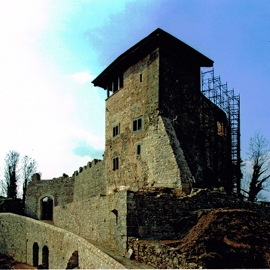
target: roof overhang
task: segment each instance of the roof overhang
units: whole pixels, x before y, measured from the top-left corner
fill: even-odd
[[[133,65],[153,51],[158,48],[171,53],[182,58],[183,62],[190,63],[197,66],[204,67],[213,67],[213,61],[191,47],[178,39],[159,28],[153,32],[126,51],[117,58],[99,75],[91,82],[96,86],[106,89],[109,81],[113,81],[117,76],[122,73],[128,68]]]

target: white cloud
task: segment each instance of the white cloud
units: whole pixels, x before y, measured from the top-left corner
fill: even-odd
[[[4,158],[6,153],[11,150],[19,151],[21,155],[28,155],[36,159],[39,165],[39,169],[43,174],[43,178],[59,177],[63,172],[70,174],[75,170],[89,161],[87,157],[83,158],[73,155],[72,150],[79,139],[88,137],[79,135],[84,133],[89,134],[88,142],[99,142],[99,138],[91,137],[91,131],[85,132],[84,128],[78,119],[77,110],[80,105],[75,94],[80,86],[76,84],[70,84],[70,78],[58,67],[50,62],[50,55],[46,60],[46,55],[40,54],[38,47],[39,37],[47,26],[48,15],[46,10],[49,1],[32,1],[0,0],[1,15],[0,20],[0,33],[1,37],[0,50],[0,90],[0,122],[1,128],[0,139],[1,143],[0,156],[0,171],[4,166]],[[90,80],[93,76],[88,71],[74,74],[75,81],[82,84]],[[79,130],[78,134],[74,134],[74,130]]]
[[[93,134],[92,132],[85,129],[75,129],[77,130],[73,130],[72,134],[74,143],[76,144],[81,141],[83,141],[90,145],[92,145],[94,149],[104,149],[105,144],[104,139],[104,137],[100,137]]]
[[[75,82],[79,83],[80,84],[84,84],[88,82],[93,80],[94,78],[95,77],[88,72],[89,71],[86,71],[82,72],[78,72],[71,75],[71,76]]]
[[[82,157],[74,154],[73,151],[82,141],[100,153],[105,146],[104,131],[104,120],[105,116],[103,90],[99,90],[88,83],[95,78],[87,68],[88,62],[83,64],[74,58],[67,62],[63,61],[63,55],[67,58],[74,55],[61,39],[69,30],[66,18],[67,14],[57,12],[58,7],[62,10],[62,4],[50,10],[54,2],[50,1],[28,0],[0,0],[1,15],[0,20],[0,34],[1,38],[0,49],[0,122],[1,128],[0,139],[1,143],[0,156],[0,178],[4,163],[4,158],[6,153],[11,150],[19,151],[21,155],[28,155],[37,160],[39,166],[38,170],[42,172],[42,179],[48,179],[60,176],[64,173],[71,174],[81,166],[85,166],[92,157],[86,156]],[[83,45],[82,41],[77,37],[73,41],[78,47]],[[56,31],[64,21],[60,34]],[[56,13],[53,21],[50,13]],[[66,63],[72,63],[68,68]],[[59,56],[63,50],[65,54]],[[98,91],[102,92],[101,97]],[[58,23],[58,28],[54,25]],[[82,71],[73,73],[78,70]]]

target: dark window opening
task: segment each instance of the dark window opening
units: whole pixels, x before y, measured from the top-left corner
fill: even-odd
[[[118,92],[118,78],[116,79],[112,82],[112,90],[114,94],[117,90]]]
[[[123,74],[122,73],[119,77],[119,88],[123,88],[124,84]]]
[[[137,124],[138,122],[137,126],[138,130],[141,130],[142,128],[142,119],[138,119]]]
[[[113,127],[113,137],[115,137],[120,134],[120,125],[119,124]]]
[[[49,197],[44,197],[41,201],[41,210],[42,208],[41,215],[41,219],[44,220],[52,220],[53,218],[53,199],[52,199]]]
[[[39,247],[37,243],[35,242],[33,245],[33,266],[38,266],[39,256]]]
[[[119,159],[120,158],[116,157],[114,158],[113,159],[113,170],[118,170],[119,168]]]
[[[111,211],[111,212],[115,214],[115,223],[117,226],[118,222],[118,210],[114,209]]]
[[[113,80],[112,85],[112,92],[114,93],[118,91],[119,89],[123,88],[124,84],[124,80],[123,75],[122,73],[120,76],[115,78],[115,80]]]
[[[136,148],[136,154],[139,155],[141,154],[141,146],[139,143]]]
[[[44,246],[42,250],[42,263],[43,269],[49,269],[49,250],[47,246]]]
[[[217,134],[220,136],[225,136],[226,134],[225,126],[223,122],[217,121]]]
[[[132,130],[134,131],[138,131],[142,130],[142,118],[138,118],[138,119],[133,120],[133,125]]]
[[[137,129],[137,121],[135,119],[133,122],[133,131],[136,131]]]
[[[140,82],[142,82],[142,74],[140,74]]]

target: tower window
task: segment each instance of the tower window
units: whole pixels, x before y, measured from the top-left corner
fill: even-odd
[[[113,159],[113,170],[118,170],[119,168],[119,159],[120,158],[116,157],[114,158]]]
[[[113,127],[113,137],[115,137],[119,135],[120,133],[120,124],[119,124]]]
[[[142,82],[142,74],[140,74],[140,82]]]
[[[121,73],[118,77],[114,78],[116,79],[112,81],[112,91],[113,93],[117,92],[120,88],[123,88],[124,84],[123,73]]]
[[[124,84],[123,73],[119,76],[119,88],[123,88]]]
[[[136,154],[139,155],[141,154],[141,146],[139,143],[136,147]]]
[[[114,213],[115,217],[115,223],[117,226],[118,222],[118,210],[114,209],[110,212]]]
[[[226,135],[225,132],[226,134],[225,127],[225,126],[223,122],[217,121],[217,134],[220,136],[225,136]]]
[[[134,132],[143,130],[142,129],[142,123],[143,125],[142,121],[142,117],[139,118],[135,119],[134,119],[132,123],[132,131]]]
[[[112,83],[112,90],[114,94],[117,90],[118,92],[118,78],[116,78]]]

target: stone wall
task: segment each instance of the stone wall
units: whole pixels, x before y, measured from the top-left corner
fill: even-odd
[[[48,250],[49,268],[54,269],[66,269],[69,262],[75,251],[78,255],[79,262],[79,268],[84,269],[113,269],[118,269],[125,268],[124,266],[117,262],[84,239],[67,231],[45,223],[28,218],[8,213],[2,213],[0,216],[0,221],[1,225],[0,230],[0,253],[11,255],[15,259],[21,262],[25,262],[33,266],[33,247],[35,243],[38,247],[38,265],[42,263],[42,251],[45,246]]]
[[[0,212],[9,212],[17,214],[23,214],[23,210],[22,201],[21,199],[16,199],[8,198],[0,196]]]
[[[159,79],[160,61],[158,48],[143,59],[127,69],[124,73],[124,86],[106,100],[106,142],[105,161],[106,179],[108,186],[108,193],[112,193],[115,189],[124,188],[135,191],[152,187],[160,187],[164,186],[173,188],[182,189],[181,179],[182,175],[178,162],[180,160],[184,174],[191,181],[192,177],[173,128],[167,120],[159,115]],[[142,130],[134,132],[132,126],[133,120],[139,117],[142,119]],[[113,158],[119,157],[119,168],[113,171]],[[118,125],[120,131],[118,136],[113,137],[113,127]],[[137,148],[140,144],[140,154],[137,153]]]
[[[267,256],[264,252],[268,250],[267,245],[263,243],[259,253],[258,251],[254,256],[252,249],[258,250],[258,244],[261,240],[261,231],[268,230],[259,224],[270,224],[264,220],[270,220],[270,203],[256,203],[244,202],[232,196],[228,196],[221,187],[213,190],[203,189],[196,190],[188,196],[184,197],[179,196],[168,189],[156,190],[149,193],[136,193],[130,192],[128,195],[128,215],[127,219],[128,229],[128,248],[134,259],[147,264],[152,267],[162,269],[166,268],[173,269],[214,268],[219,268],[227,262],[228,258],[235,258],[240,259],[238,263],[227,263],[226,266],[236,264],[245,268],[252,264],[268,265]],[[227,233],[234,241],[228,242],[226,249],[222,243]],[[196,233],[201,233],[200,243],[196,243]],[[249,229],[241,231],[243,226],[247,224],[250,219]],[[191,245],[194,247],[192,255],[189,249]],[[208,225],[212,233],[205,231]],[[182,240],[182,249],[177,248],[180,244]],[[212,256],[216,251],[220,255]],[[262,238],[268,243],[267,237]],[[241,234],[237,229],[238,225]],[[238,224],[235,228],[233,224]],[[237,235],[233,239],[233,234]],[[224,221],[218,222],[223,218]]]
[[[143,139],[147,136],[150,129],[154,129],[157,124],[158,90],[158,78],[159,62],[158,51],[156,51],[146,57],[134,65],[128,68],[124,73],[124,84],[122,88],[116,92],[106,100],[106,137],[105,160],[106,180],[108,184],[108,191],[109,193],[123,185],[133,190],[137,190],[145,185],[152,184],[153,180],[150,174],[149,161],[142,158],[142,155],[136,155],[136,146],[141,143],[141,150],[142,154],[151,147],[143,143]],[[132,121],[138,117],[142,117],[142,129],[137,132],[132,132]],[[113,170],[113,157],[119,157],[119,170]],[[113,137],[113,126],[120,124],[120,135]]]
[[[75,171],[72,177],[69,177],[65,174],[61,177],[48,180],[41,180],[38,174],[34,175],[32,180],[29,184],[27,189],[26,198],[26,208],[25,212],[27,216],[32,217],[38,219],[43,219],[41,214],[42,210],[41,202],[43,198],[48,197],[53,200],[53,207],[59,206],[63,206],[70,203],[74,200],[75,201],[83,201],[91,197],[102,194],[106,194],[106,183],[104,177],[104,161],[95,159],[91,162],[89,162],[85,167],[80,167],[78,171]]]
[[[146,263],[150,267],[157,269],[194,269],[198,268],[198,264],[189,261],[184,254],[179,254],[178,252],[174,251],[172,247],[163,244],[158,241],[149,241],[141,240],[134,238],[128,238],[128,248],[133,250],[134,253],[132,254],[135,260]]]
[[[196,59],[189,59],[189,63],[184,61],[169,52],[162,51],[160,54],[160,87],[159,104],[161,115],[171,120],[173,126],[178,139],[184,153],[185,159],[198,187],[226,186],[231,179],[228,174],[231,170],[230,129],[229,124],[225,113],[206,98],[200,91],[200,66],[196,63]],[[224,131],[218,132],[218,122],[222,125]],[[182,182],[189,182],[189,180],[182,177]]]
[[[143,150],[141,154],[141,160],[145,162],[147,166],[148,176],[148,184],[142,187],[147,190],[150,187],[168,187],[172,188],[181,189],[181,179],[182,173],[179,168],[170,139],[168,135],[167,124],[166,119],[162,118],[161,116],[157,116],[157,121],[156,126],[150,126],[147,132],[148,134],[142,141]]]
[[[91,162],[89,162],[86,166],[78,168],[80,169],[74,173],[75,180],[74,187],[74,201],[84,201],[84,200],[97,195],[106,193],[106,184],[104,176],[104,161],[95,159]]]
[[[61,177],[50,180],[40,180],[39,174],[33,175],[33,180],[29,183],[26,194],[26,199],[25,214],[30,217],[38,219],[42,219],[42,199],[49,196],[53,201],[53,207],[58,206],[64,205],[73,201],[74,181],[74,177],[69,177],[65,175]]]
[[[82,237],[91,241],[103,244],[117,250],[122,254],[125,254],[126,250],[127,237],[126,226],[126,197],[127,191],[120,191],[106,196],[103,194],[95,196],[83,201],[78,201],[62,206],[55,207],[54,212],[54,224],[59,227],[66,229]]]
[[[127,69],[124,73],[123,80],[123,87],[113,93],[106,101],[106,128],[105,175],[109,193],[118,188],[124,186],[130,190],[136,191],[142,188],[153,187],[173,187],[188,193],[192,186],[203,187],[224,186],[226,190],[230,189],[231,177],[229,173],[231,169],[230,127],[225,113],[206,98],[200,91],[200,67],[194,58],[187,63],[168,52],[157,49]],[[139,117],[142,119],[142,130],[134,132],[132,128],[133,120]],[[113,158],[119,158],[119,169],[113,170]],[[113,137],[113,129],[117,125],[119,134]],[[135,153],[138,145],[140,145],[140,154]]]
[[[225,208],[234,209],[247,209],[259,213],[267,219],[270,220],[270,213],[268,205],[262,207],[256,204],[247,202],[243,202],[232,196],[227,195],[226,193],[217,189],[213,191],[206,189],[202,189],[188,196],[182,197],[176,194],[171,189],[161,189],[146,193],[142,192],[128,192],[127,199],[127,235],[130,237],[137,237],[141,239],[180,239],[187,231],[190,227],[190,224],[197,222],[197,214],[192,213],[199,210]]]

